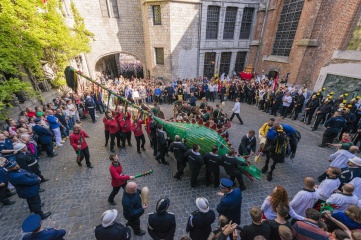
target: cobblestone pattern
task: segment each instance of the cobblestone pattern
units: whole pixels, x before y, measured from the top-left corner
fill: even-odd
[[[44,221],[43,226],[48,227],[65,228],[67,232],[66,239],[80,240],[85,239],[94,239],[94,227],[99,224],[102,213],[108,209],[116,208],[119,212],[118,221],[125,223],[122,213],[121,198],[123,189],[116,197],[117,206],[110,206],[106,200],[111,190],[110,177],[108,169],[110,164],[108,157],[110,153],[109,148],[104,148],[103,126],[99,117],[95,125],[88,120],[83,121],[83,128],[92,137],[86,140],[90,147],[91,159],[94,169],[89,169],[77,166],[75,162],[76,154],[67,141],[64,146],[56,151],[60,154],[53,159],[43,158],[39,162],[44,176],[51,179],[41,186],[47,190],[40,195],[44,204],[43,211],[53,211],[51,217]],[[126,146],[125,150],[116,149],[122,163],[125,174],[133,175],[152,168],[155,172],[149,176],[136,179],[139,187],[148,186],[150,190],[149,201],[149,207],[141,218],[141,226],[145,230],[147,221],[147,214],[155,210],[156,201],[163,196],[168,196],[172,202],[168,210],[176,214],[177,226],[176,236],[180,238],[185,232],[187,218],[191,212],[196,209],[195,198],[202,196],[209,200],[212,209],[215,209],[220,199],[216,194],[217,189],[205,186],[204,168],[202,169],[199,180],[201,187],[194,189],[190,189],[190,176],[188,168],[182,180],[177,180],[172,177],[176,170],[175,158],[167,156],[170,166],[159,165],[154,159],[148,138],[146,145],[147,151],[140,154],[136,153],[135,140],[132,136],[133,147]],[[272,182],[268,182],[265,177],[260,181],[251,182],[246,178],[247,190],[243,192],[242,218],[242,225],[251,223],[249,211],[252,206],[260,206],[265,198],[277,184],[284,186],[288,191],[290,197],[294,196],[296,192],[303,188],[303,179],[307,176],[317,177],[328,166],[327,158],[335,149],[325,149],[317,147],[320,142],[323,128],[319,127],[319,131],[311,132],[309,127],[299,122],[286,119],[283,122],[293,125],[301,132],[302,136],[294,162],[286,158],[285,164],[279,164],[274,172],[274,178]],[[21,223],[29,214],[26,201],[15,196],[11,198],[17,202],[13,205],[0,207],[1,240],[17,240],[21,238]],[[231,141],[237,148],[241,138],[250,129],[258,130],[262,124],[268,120],[270,116],[257,110],[253,106],[242,104],[241,109],[241,116],[245,125],[239,126],[236,117],[229,132]],[[169,118],[172,114],[170,105],[160,105]],[[233,106],[233,102],[227,102],[224,111],[229,113]],[[150,239],[149,235],[132,239]],[[221,169],[221,176],[226,177],[223,169]],[[263,161],[256,164],[261,169]]]

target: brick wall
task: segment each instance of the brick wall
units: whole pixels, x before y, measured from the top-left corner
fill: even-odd
[[[280,71],[280,77],[284,76],[290,71],[290,76],[289,81],[293,83],[308,83],[312,89],[318,77],[321,68],[329,62],[335,50],[344,50],[347,46],[361,13],[361,0],[345,1],[311,0],[305,0],[297,30],[289,57],[271,57],[275,34],[276,34],[280,14],[283,4],[283,0],[270,0],[270,5],[264,31],[262,42],[258,47],[256,46],[251,47],[250,52],[249,64],[253,64],[258,49],[259,55],[255,65],[255,71],[259,72],[263,70],[267,71],[275,69]],[[319,46],[306,46],[299,44],[306,39],[314,39],[318,41]],[[257,31],[253,36],[253,40],[258,40],[261,28],[257,27]],[[263,21],[263,15],[259,14],[257,21],[257,26],[260,26]]]

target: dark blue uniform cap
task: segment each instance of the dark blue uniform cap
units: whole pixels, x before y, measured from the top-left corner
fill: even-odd
[[[220,188],[232,188],[233,184],[234,184],[232,180],[226,178],[222,178],[220,182]]]
[[[22,230],[25,232],[33,232],[38,229],[40,228],[41,224],[41,219],[40,215],[36,214],[32,214],[25,219],[22,224]]]

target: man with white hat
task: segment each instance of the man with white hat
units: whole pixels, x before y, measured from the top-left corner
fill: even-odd
[[[341,170],[343,170],[339,178],[341,182],[340,186],[340,190],[345,183],[349,183],[353,178],[357,177],[361,177],[361,158],[357,157],[353,157],[355,158],[350,158],[348,163],[348,167],[344,169]]]
[[[112,210],[108,210],[104,212],[101,219],[102,223],[95,228],[95,236],[97,240],[116,240],[120,239],[125,240],[130,240],[131,238],[131,232],[130,228],[123,225],[122,224],[115,221],[119,212],[115,209]]]
[[[207,240],[209,235],[210,234],[212,230],[211,225],[215,220],[215,215],[214,211],[209,208],[209,203],[207,199],[203,197],[200,197],[196,199],[196,203],[198,210],[194,211],[190,216],[187,223],[186,231],[190,233],[190,237],[191,239],[202,240]]]
[[[21,239],[26,240],[31,240],[35,239],[40,240],[52,240],[63,239],[66,233],[67,232],[63,229],[47,228],[43,229],[42,226],[41,217],[37,214],[32,214],[26,218],[22,224],[22,231],[28,233]]]
[[[41,178],[41,182],[45,182],[49,180],[50,179],[45,179],[41,173],[39,164],[34,156],[30,154],[27,150],[27,146],[23,143],[16,143],[14,146],[15,151],[16,155],[16,161],[20,167],[21,168],[31,173],[33,173],[37,175],[37,176]]]
[[[175,218],[174,213],[170,212],[166,212],[170,204],[170,200],[168,198],[164,197],[160,199],[159,199],[156,206],[156,212],[154,213],[150,213],[148,217],[148,233],[152,238],[156,240],[160,239],[169,240],[173,240],[176,228],[176,222]]]

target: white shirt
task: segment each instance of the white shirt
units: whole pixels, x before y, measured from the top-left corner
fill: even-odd
[[[232,109],[234,113],[240,113],[240,102],[236,102],[233,109]]]
[[[340,181],[338,178],[334,179],[326,178],[325,180],[321,182],[321,183],[316,190],[317,191],[319,195],[319,199],[326,201],[339,186],[341,182]]]
[[[261,209],[268,220],[272,220],[276,219],[277,215],[277,214],[275,211],[274,212],[270,203],[270,196],[268,196],[264,201],[261,207]],[[290,205],[290,209],[289,214],[292,218],[299,220],[304,220],[304,217],[301,216],[296,213]]]
[[[358,198],[354,195],[348,195],[341,193],[334,193],[336,194],[332,194],[325,202],[333,204],[338,207],[336,208],[335,208],[333,213],[342,212],[346,211],[349,206],[352,205],[357,205],[358,203]]]
[[[340,168],[340,169],[345,168],[347,167],[348,159],[351,158],[355,157],[357,156],[353,154],[346,150],[342,149],[341,149],[332,154],[331,154],[329,158],[332,162],[331,161],[330,166]]]
[[[361,200],[361,178],[359,177],[355,177],[357,178],[352,179],[349,183],[353,185],[354,186],[354,190],[353,195],[357,196],[359,200],[360,198]]]
[[[312,191],[305,189],[304,189],[300,191],[295,195],[290,203],[290,205],[297,214],[301,216],[305,217],[305,213],[308,208],[313,208],[314,204],[318,201],[319,197],[319,193],[318,195],[317,191]]]
[[[283,103],[283,106],[288,107],[291,105],[292,101],[292,97],[290,96],[284,95],[282,99]]]

